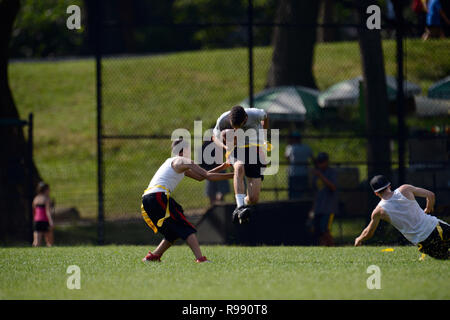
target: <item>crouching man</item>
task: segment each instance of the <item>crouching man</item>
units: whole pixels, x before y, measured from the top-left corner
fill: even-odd
[[[406,184],[401,186],[393,191],[391,189],[391,184],[383,175],[377,175],[370,182],[372,188],[374,192],[381,200],[372,213],[370,223],[355,240],[354,246],[360,246],[362,242],[372,237],[380,221],[384,220],[390,223],[404,235],[406,239],[418,247],[419,251],[423,254],[427,254],[436,259],[448,259],[449,255],[450,239],[450,226],[445,222],[429,214],[434,211],[435,197],[434,193],[425,189]],[[427,199],[425,211],[420,207],[415,198],[416,197],[423,197]]]

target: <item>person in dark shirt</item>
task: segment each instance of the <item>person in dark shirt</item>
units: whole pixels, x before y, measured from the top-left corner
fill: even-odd
[[[314,204],[314,226],[316,242],[320,245],[330,246],[335,245],[330,231],[334,216],[337,212],[338,206],[337,189],[336,185],[337,179],[337,175],[334,169],[329,167],[329,157],[327,153],[321,151],[315,160],[316,169],[314,169],[313,186],[316,192]]]
[[[311,148],[306,144],[302,143],[301,135],[297,132],[292,132],[290,139],[290,143],[286,146],[285,155],[289,162],[288,174],[289,182],[289,199],[299,199],[304,192],[308,191],[308,161],[313,158],[313,153]]]

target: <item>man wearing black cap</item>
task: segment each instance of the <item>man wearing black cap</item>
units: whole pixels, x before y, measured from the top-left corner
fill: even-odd
[[[319,245],[323,245],[330,246],[334,245],[334,242],[330,232],[331,226],[334,216],[337,212],[338,208],[338,201],[336,189],[336,185],[337,175],[335,170],[329,167],[329,157],[327,153],[322,152],[317,155],[315,162],[316,169],[314,169],[313,186],[316,191],[314,206],[314,225],[315,235]]]
[[[386,177],[379,175],[372,178],[370,184],[374,192],[381,200],[372,213],[370,223],[363,231],[360,236],[355,239],[355,246],[360,246],[362,242],[372,237],[381,219],[382,220],[389,222],[397,229],[412,243],[418,246],[419,251],[423,254],[422,259],[425,253],[437,259],[448,259],[449,255],[450,239],[450,226],[445,222],[429,214],[434,211],[435,196],[433,192],[425,189],[406,184],[401,186],[395,190],[391,192],[391,184]],[[414,197],[422,197],[426,198],[426,208],[423,210],[416,201]]]

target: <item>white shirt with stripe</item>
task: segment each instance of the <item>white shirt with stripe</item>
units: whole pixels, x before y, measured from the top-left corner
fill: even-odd
[[[180,156],[175,156],[177,157],[172,157],[167,159],[160,167],[156,172],[149,184],[147,190],[144,195],[152,193],[161,192],[167,193],[167,191],[162,188],[156,186],[160,185],[165,187],[172,193],[178,184],[180,183],[184,176],[184,173],[177,173],[172,167],[172,161]]]

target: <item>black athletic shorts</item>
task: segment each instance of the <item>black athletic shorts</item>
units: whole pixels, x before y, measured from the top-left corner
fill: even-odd
[[[35,221],[34,224],[34,231],[42,232],[46,232],[49,231],[49,223],[46,221]]]
[[[238,152],[239,148],[235,148],[232,154],[234,159],[242,161],[244,165],[245,176],[251,178],[259,178],[264,179],[264,175],[261,174],[261,169],[267,166],[261,162],[261,157],[260,150],[259,146],[253,146],[249,147],[242,148],[246,151],[244,152]]]
[[[184,241],[191,234],[196,232],[195,228],[186,218],[183,213],[183,208],[170,196],[169,204],[170,218],[165,219],[161,227],[157,227],[158,220],[164,217],[166,213],[167,197],[165,193],[161,192],[151,193],[143,196],[142,203],[145,211],[160,233],[163,234],[165,239],[172,243],[177,239],[181,237]]]
[[[426,239],[418,244],[419,248],[419,251],[432,257],[438,259],[449,259],[450,237],[450,227],[447,223],[439,222],[437,227],[433,231]],[[439,231],[438,225],[442,230],[441,234]]]

